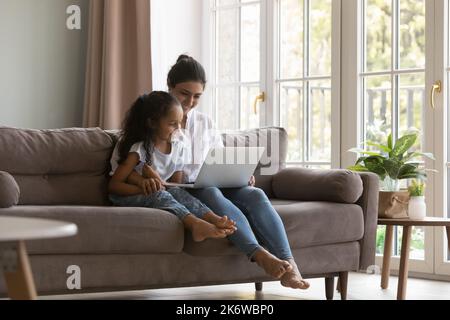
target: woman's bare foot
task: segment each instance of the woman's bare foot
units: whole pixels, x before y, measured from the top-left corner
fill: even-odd
[[[217,228],[225,230],[228,236],[229,235],[233,233],[237,230],[235,222],[226,216],[221,217],[212,212],[207,212],[203,217],[204,220],[216,226]]]
[[[301,274],[299,271],[294,259],[288,259],[288,263],[292,266],[292,270],[288,271],[281,277],[281,281],[280,282],[282,286],[291,288],[296,289],[308,289],[310,286],[310,284],[302,278]]]
[[[199,242],[203,241],[209,238],[224,238],[228,235],[226,229],[219,229],[214,225],[208,222],[198,218],[192,215],[188,215],[183,221],[186,227],[191,231],[192,235],[194,241]]]
[[[267,274],[275,278],[280,279],[287,271],[292,271],[292,267],[290,263],[286,261],[279,259],[270,253],[266,250],[262,248],[256,252],[253,256],[253,258],[258,265],[264,269]]]

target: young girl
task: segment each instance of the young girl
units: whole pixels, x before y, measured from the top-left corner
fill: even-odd
[[[177,99],[169,93],[156,91],[146,95],[139,97],[128,112],[123,125],[121,138],[117,144],[111,159],[111,179],[108,186],[109,197],[113,204],[119,206],[144,207],[156,208],[168,211],[176,215],[183,223],[186,228],[191,231],[194,241],[202,241],[208,238],[223,238],[233,233],[236,229],[234,221],[218,216],[202,203],[181,188],[164,188],[164,181],[182,183],[183,158],[185,154],[185,148],[182,142],[173,138],[175,132],[179,129],[183,116],[183,111]],[[132,181],[127,181],[133,171],[137,171],[141,175],[134,175]]]

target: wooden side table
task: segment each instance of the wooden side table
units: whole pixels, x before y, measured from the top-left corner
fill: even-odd
[[[71,236],[77,234],[77,226],[72,223],[43,219],[0,216],[0,266],[3,271],[8,292],[10,299],[29,300],[36,299],[37,295],[25,244],[25,240],[45,239]]]
[[[383,261],[381,283],[381,289],[387,289],[389,284],[390,264],[392,249],[393,231],[395,226],[402,226],[403,229],[399,272],[397,292],[397,300],[404,300],[406,295],[408,272],[408,267],[410,247],[411,237],[411,231],[413,226],[443,226],[446,228],[448,245],[450,249],[450,219],[442,218],[427,217],[423,220],[403,219],[378,219],[378,225],[386,225],[386,232],[385,237]]]

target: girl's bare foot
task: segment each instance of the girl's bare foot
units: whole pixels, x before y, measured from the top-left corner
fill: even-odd
[[[226,216],[221,217],[212,212],[209,212],[205,214],[203,218],[210,223],[216,226],[217,228],[225,230],[228,236],[229,235],[233,233],[237,230],[235,222]]]
[[[286,261],[279,259],[264,249],[262,248],[254,254],[253,258],[259,266],[263,268],[267,274],[273,277],[278,279],[282,277],[287,271],[292,271],[292,267],[290,263]]]
[[[218,228],[227,229],[232,229],[236,230],[236,223],[232,220],[227,217],[228,216],[224,216],[222,217],[218,217],[219,219],[215,221],[216,222],[212,224],[215,224]]]
[[[213,238],[224,238],[228,235],[226,229],[220,229],[218,228],[214,225],[206,221],[200,219],[199,218],[197,222],[192,224],[191,231],[193,238],[194,241],[199,242],[206,240],[204,239]]]
[[[282,286],[291,288],[296,289],[308,289],[310,285],[308,282],[303,279],[294,260],[295,259],[288,259],[288,261],[292,267],[292,269],[291,270],[286,272],[281,278],[280,282]]]

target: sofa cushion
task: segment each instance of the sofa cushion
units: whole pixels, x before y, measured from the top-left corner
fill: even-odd
[[[340,169],[321,170],[301,168],[288,168],[281,171],[274,175],[272,182],[272,189],[276,198],[304,201],[326,201],[342,203],[355,203],[361,197],[363,190],[363,186],[361,178],[359,174],[348,170]]]
[[[13,175],[21,190],[19,204],[26,205],[104,205],[108,203],[106,193],[106,185],[107,181],[106,174],[108,170],[109,160],[113,147],[113,142],[110,136],[99,128],[74,128],[41,130],[0,127],[0,168]]]
[[[286,164],[287,148],[288,139],[286,130],[281,127],[266,127],[254,129],[237,131],[229,131],[221,135],[225,146],[230,146],[245,147],[249,146],[256,147],[264,147],[265,151],[254,173],[256,180],[256,187],[263,189],[269,198],[273,197],[272,186],[272,176],[280,170],[284,168]]]
[[[0,171],[0,208],[7,208],[18,204],[20,194],[20,190],[18,184],[10,174],[6,172]]]
[[[104,207],[68,206],[17,206],[6,209],[0,209],[0,215],[43,218],[72,222],[78,226],[78,232],[76,236],[66,238],[42,240],[38,240],[27,242],[27,248],[30,254],[109,254],[113,253],[122,254],[169,253],[178,253],[182,251],[183,245],[183,225],[177,217],[167,211],[145,208]]]
[[[272,204],[281,217],[287,233],[291,249],[297,249],[315,246],[350,242],[359,240],[363,237],[364,229],[364,225],[362,208],[359,205],[324,202],[302,202],[290,200],[271,199]],[[241,254],[228,239],[209,239],[200,243],[194,242],[190,236],[186,235],[184,251],[192,255],[205,256],[211,256],[232,255]]]

